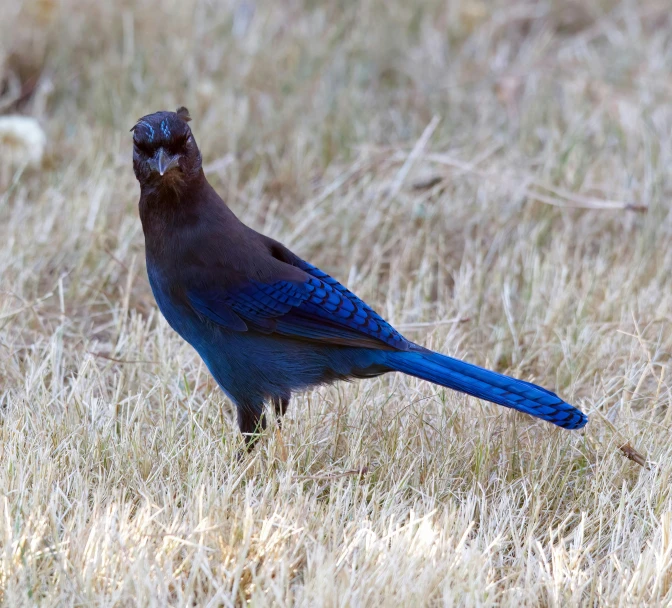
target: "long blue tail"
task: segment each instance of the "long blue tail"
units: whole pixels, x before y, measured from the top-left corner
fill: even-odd
[[[427,351],[386,352],[388,364],[395,370],[507,407],[535,416],[569,430],[580,429],[588,422],[587,416],[549,391],[536,385],[481,368],[477,366],[427,350]]]

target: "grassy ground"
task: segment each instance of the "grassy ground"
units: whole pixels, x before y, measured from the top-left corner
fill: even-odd
[[[670,211],[672,144],[672,23],[667,2],[457,0],[341,2],[168,1],[0,0],[0,74],[5,81],[1,112],[35,115],[48,135],[47,155],[41,171],[12,166],[7,144],[0,151],[0,596],[6,605],[199,605],[408,606],[412,605],[593,606],[671,605],[672,599],[672,371],[672,215]],[[146,280],[129,130],[142,113],[188,105],[209,178],[245,222],[279,239],[353,288],[412,339],[447,353],[551,387],[591,415],[586,430],[570,433],[513,412],[400,375],[315,391],[294,398],[282,433],[286,452],[272,429],[249,460],[236,461],[239,442],[234,413],[194,352],[160,318]],[[629,460],[619,448],[627,443],[648,459],[648,470]]]

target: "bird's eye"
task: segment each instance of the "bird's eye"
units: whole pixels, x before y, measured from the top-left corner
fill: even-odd
[[[184,135],[177,138],[172,142],[170,144],[168,147],[171,154],[177,154],[184,151],[188,141],[191,139],[191,134],[187,134],[189,135]]]
[[[152,150],[149,144],[145,142],[139,141],[134,140],[134,144],[138,151],[142,153],[147,155],[151,155],[152,154]]]

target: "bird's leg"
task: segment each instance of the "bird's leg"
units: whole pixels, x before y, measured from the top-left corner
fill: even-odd
[[[288,457],[287,449],[281,434],[282,422],[282,418],[286,412],[289,404],[289,397],[277,397],[272,400],[274,408],[278,427],[276,431],[276,439],[279,450],[278,456],[282,462],[286,462]]]
[[[263,410],[263,402],[258,404],[242,404],[237,407],[238,422],[240,430],[243,435],[248,453],[252,450],[261,433],[266,427],[266,419]]]
[[[245,441],[245,448],[248,453],[253,449],[262,432],[266,429],[267,423],[266,417],[263,410],[263,402],[257,403],[258,402],[250,403],[237,404],[237,414],[239,427]],[[289,397],[277,397],[272,400],[278,423],[278,434],[281,427],[281,420],[288,407],[289,401]],[[282,459],[286,461],[286,449],[281,437],[279,437],[279,442],[281,446],[281,453],[285,455]]]
[[[287,410],[289,403],[289,397],[276,397],[272,400],[277,420],[278,427],[281,428],[282,426],[282,418],[285,414]]]

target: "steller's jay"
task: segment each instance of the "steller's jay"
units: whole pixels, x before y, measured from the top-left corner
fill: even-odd
[[[544,388],[433,352],[407,340],[365,303],[333,278],[294,254],[282,244],[243,225],[207,181],[202,168],[202,158],[190,128],[188,111],[181,107],[175,112],[162,111],[142,117],[133,128],[133,168],[141,188],[139,207],[145,239],[148,277],[158,306],[172,328],[196,349],[221,388],[236,405],[239,427],[250,445],[255,434],[265,427],[264,402],[272,402],[279,417],[285,412],[292,392],[342,379],[369,378],[395,370],[541,418],[566,429],[581,429],[589,420],[583,413]]]

